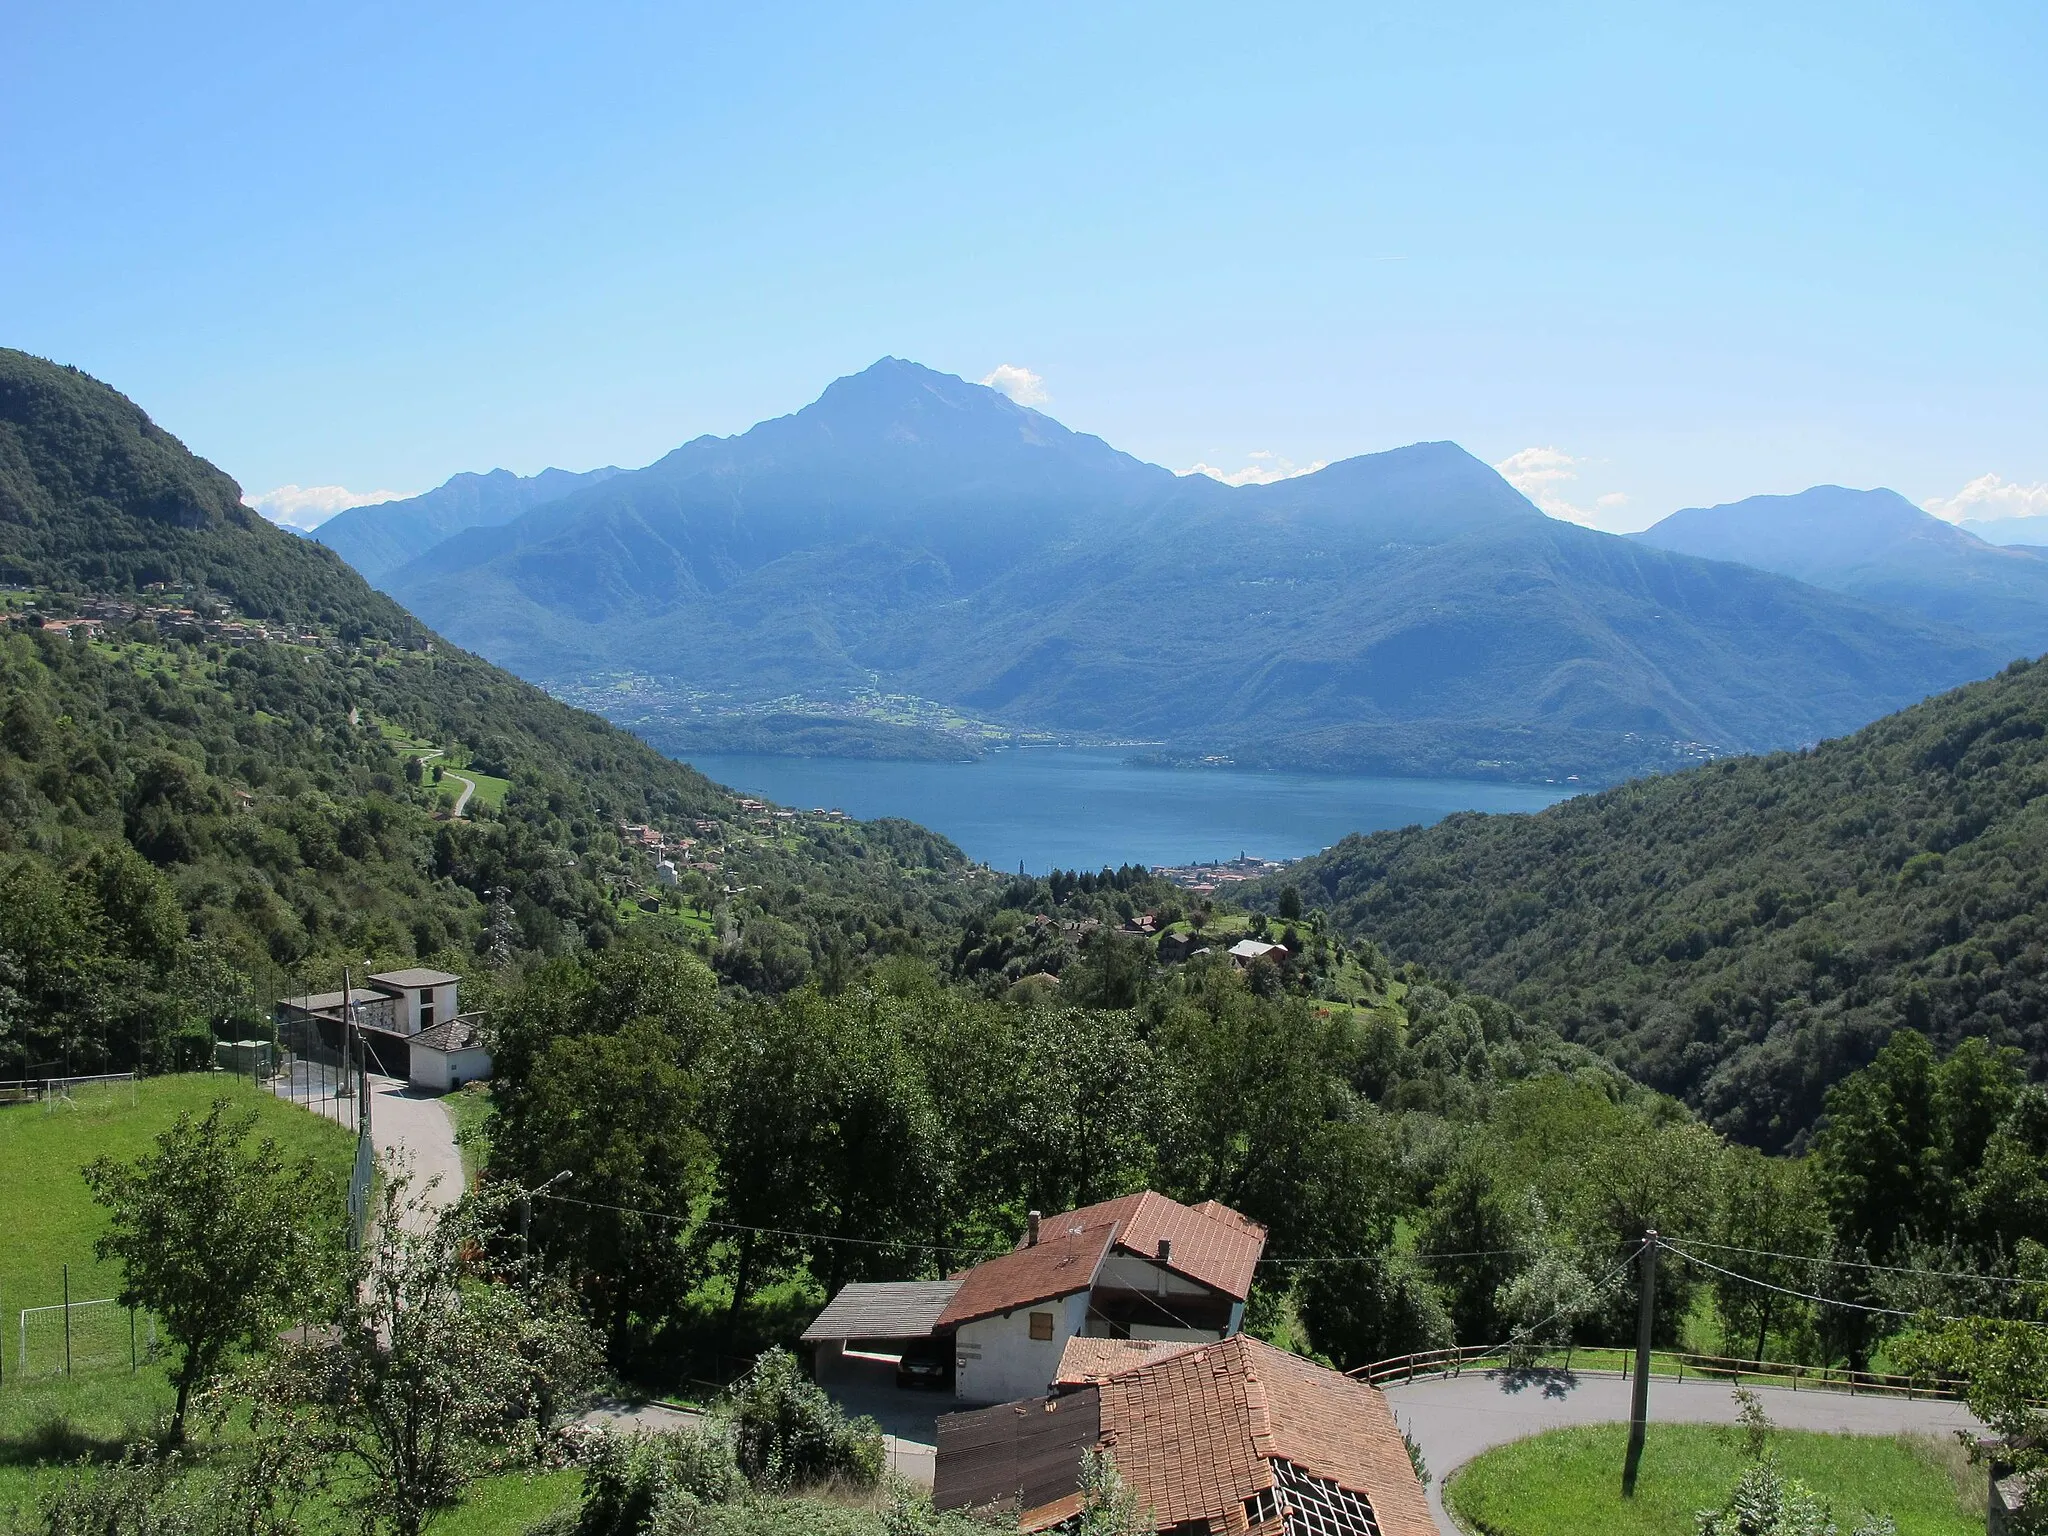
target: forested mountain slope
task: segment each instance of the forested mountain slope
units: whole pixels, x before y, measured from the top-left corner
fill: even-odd
[[[536,507],[619,473],[616,468],[606,467],[580,474],[552,468],[526,478],[499,468],[484,474],[462,473],[420,496],[345,510],[320,525],[310,538],[335,550],[366,579],[376,584],[391,572],[466,528],[501,525]]]
[[[2026,550],[2001,547],[1923,511],[1893,491],[1820,486],[1794,495],[1753,497],[1733,504],[1678,511],[1633,538],[1656,547],[1712,559],[1731,560],[1972,630],[2016,655],[2034,656],[2048,649],[2048,561]]]
[[[814,405],[730,439],[697,439],[648,469],[616,476],[497,528],[470,528],[388,577],[388,589],[457,638],[535,680],[592,690],[622,671],[669,679],[695,710],[787,698],[832,702],[871,688],[917,696],[1020,728],[1154,741],[1180,756],[1223,753],[1263,763],[1527,777],[1620,774],[1671,767],[1712,753],[1796,745],[1854,726],[2010,659],[1972,635],[1761,573],[1672,554],[1548,519],[1489,468],[1448,442],[1352,459],[1280,484],[1234,488],[1149,466],[980,386],[893,359],[833,384]]]
[[[445,955],[458,965],[603,945],[627,923],[675,924],[735,983],[772,990],[794,984],[831,951],[915,947],[917,930],[977,900],[970,867],[946,840],[905,824],[772,823],[631,736],[441,642],[325,549],[272,526],[241,505],[235,483],[151,425],[132,403],[78,372],[0,350],[0,557],[15,585],[0,632],[0,1075],[61,1061],[75,1070],[178,1058],[217,1029],[249,1024],[286,979],[326,981],[342,966]],[[640,911],[652,862],[620,841],[621,821],[695,835],[712,874],[690,873],[698,913]],[[431,782],[443,761],[490,786],[454,819],[455,781]],[[83,610],[100,618],[67,627],[62,616]]]
[[[1508,1001],[1606,1054],[1637,1078],[1686,1099],[1721,1129],[1772,1148],[1794,1141],[1814,1123],[1825,1087],[1868,1059],[1895,1028],[1910,1024],[1945,1045],[1970,1035],[2023,1048],[2036,1076],[2048,1068],[2048,667],[2017,662],[2004,672],[1802,753],[1730,760],[1568,801],[1534,816],[1458,815],[1434,827],[1353,837],[1276,877],[1253,899],[1272,902],[1289,883],[1343,927]]]

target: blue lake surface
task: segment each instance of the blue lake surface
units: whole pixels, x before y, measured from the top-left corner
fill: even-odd
[[[1319,851],[1349,833],[1431,823],[1454,811],[1533,812],[1577,792],[1553,786],[1132,765],[1116,752],[1039,748],[995,752],[975,762],[907,762],[749,755],[701,755],[689,760],[705,774],[732,789],[800,808],[837,808],[862,819],[890,816],[910,819],[948,836],[972,858],[1002,869],[1098,868],[1123,864],[1174,865],[1239,856],[1292,859]]]

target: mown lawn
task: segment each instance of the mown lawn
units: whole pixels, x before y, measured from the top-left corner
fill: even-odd
[[[1628,1427],[1615,1424],[1554,1431],[1490,1451],[1454,1475],[1444,1491],[1447,1506],[1474,1536],[1692,1536],[1697,1511],[1721,1506],[1746,1465],[1742,1452],[1729,1430],[1699,1425],[1651,1425],[1634,1500],[1624,1502],[1619,1487]],[[1845,1531],[1866,1511],[1895,1518],[1901,1536],[1977,1536],[1984,1528],[1983,1484],[1954,1443],[1918,1436],[1884,1438],[1778,1431],[1772,1436],[1772,1453],[1786,1472],[1804,1481],[1830,1502]]]
[[[142,1080],[131,1106],[127,1089],[81,1093],[76,1106],[17,1105],[0,1108],[0,1313],[11,1386],[20,1308],[60,1302],[65,1264],[69,1264],[73,1301],[115,1296],[121,1284],[118,1264],[97,1262],[92,1245],[105,1226],[105,1214],[93,1203],[80,1171],[84,1165],[101,1154],[124,1160],[138,1155],[183,1112],[202,1116],[216,1097],[227,1096],[242,1113],[252,1107],[258,1114],[258,1134],[276,1138],[291,1160],[310,1155],[319,1165],[323,1196],[341,1210],[354,1145],[349,1133],[232,1075],[197,1072]]]

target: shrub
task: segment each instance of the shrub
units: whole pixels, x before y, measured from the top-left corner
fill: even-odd
[[[719,1408],[720,1417],[732,1427],[738,1464],[749,1480],[762,1488],[783,1489],[838,1480],[863,1489],[878,1485],[885,1463],[880,1429],[870,1417],[848,1420],[817,1385],[804,1376],[794,1355],[774,1348],[759,1355],[752,1370],[729,1389]]]
[[[659,1433],[606,1433],[591,1442],[584,1454],[584,1492],[575,1536],[639,1536],[651,1530],[690,1529],[683,1512],[730,1501],[746,1488],[728,1434],[716,1426]]]

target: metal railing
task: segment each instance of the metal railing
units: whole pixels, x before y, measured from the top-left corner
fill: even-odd
[[[1851,1370],[1840,1366],[1761,1361],[1688,1352],[1651,1351],[1651,1374],[1682,1381],[1688,1376],[1740,1385],[1745,1382],[1807,1390],[1902,1396],[1912,1399],[1955,1399],[1961,1394],[1959,1381]],[[1629,1378],[1633,1372],[1633,1351],[1617,1347],[1571,1347],[1519,1356],[1503,1346],[1471,1346],[1412,1353],[1375,1362],[1346,1373],[1375,1387],[1474,1371],[1573,1371]]]

